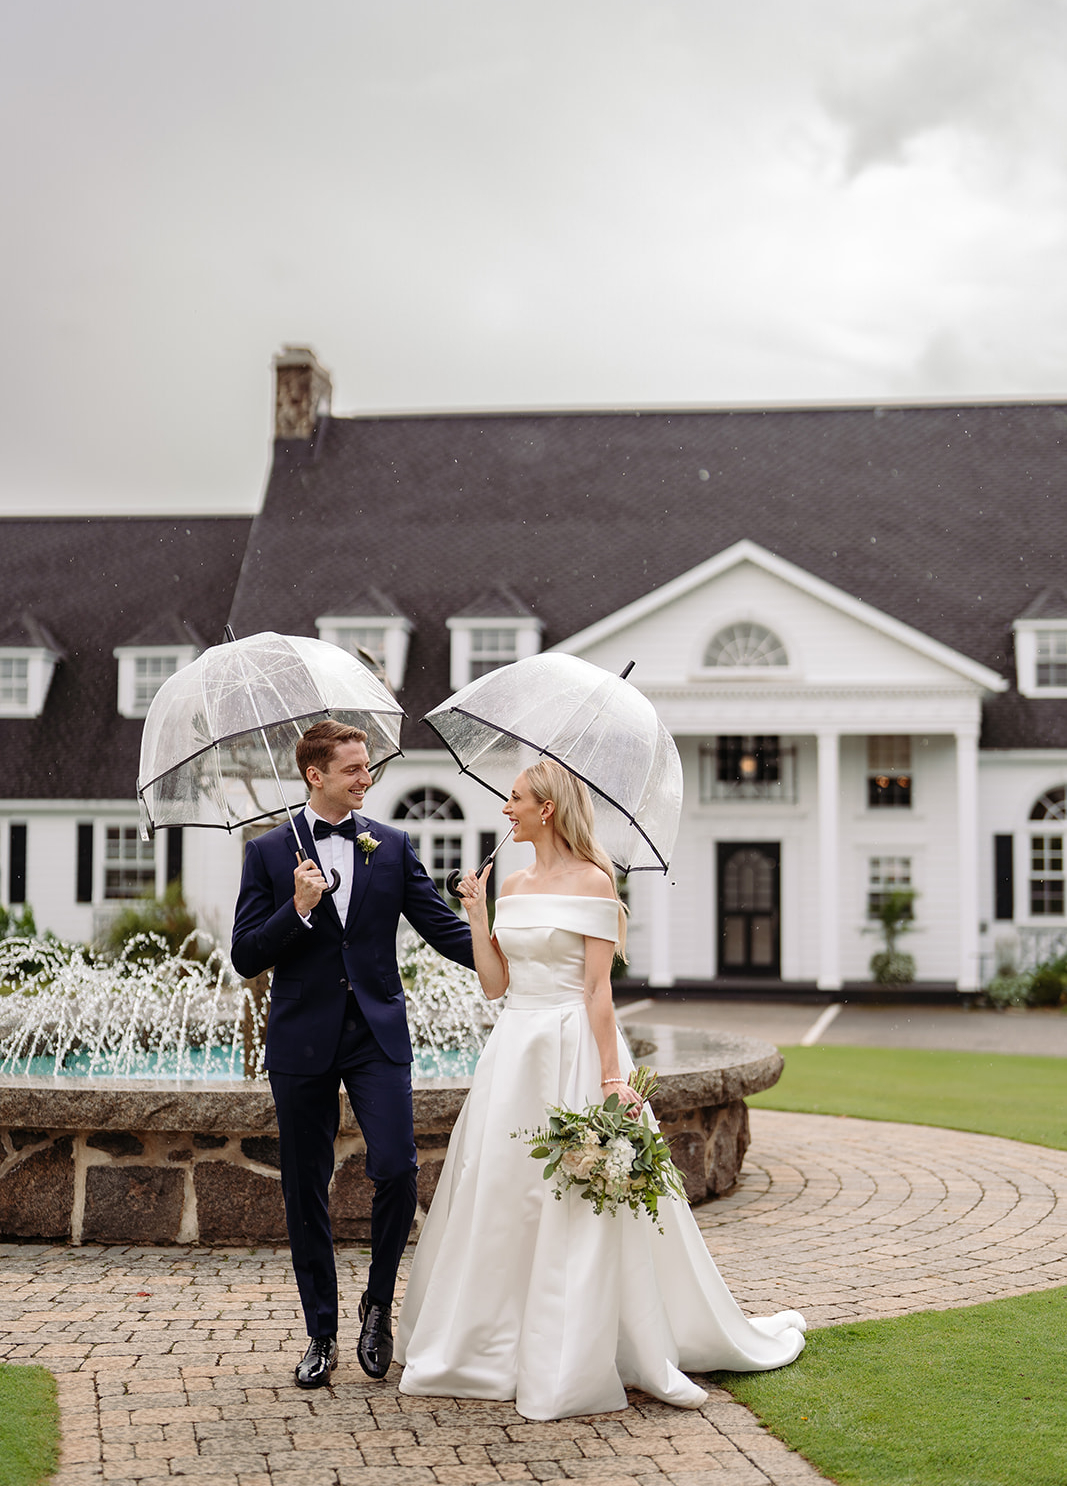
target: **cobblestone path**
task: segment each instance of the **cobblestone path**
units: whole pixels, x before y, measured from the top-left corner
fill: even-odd
[[[813,1468],[772,1438],[720,1388],[697,1413],[675,1411],[635,1393],[626,1412],[546,1424],[526,1422],[507,1404],[400,1398],[394,1372],[384,1385],[367,1381],[355,1362],[356,1308],[367,1265],[363,1250],[341,1249],[342,1359],[332,1388],[304,1394],[291,1384],[291,1370],[305,1344],[286,1254],[276,1251],[43,1245],[0,1245],[0,1359],[44,1364],[60,1378],[64,1460],[54,1486],[174,1486],[173,1477],[195,1478],[196,1486],[470,1486],[499,1481],[595,1481],[604,1486],[781,1486],[823,1480]],[[743,1308],[751,1314],[796,1306],[816,1325],[974,1303],[1067,1282],[1067,1153],[937,1129],[753,1110],[753,1142],[738,1189],[697,1212],[707,1242]]]

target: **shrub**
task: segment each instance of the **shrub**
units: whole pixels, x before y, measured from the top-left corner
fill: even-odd
[[[1028,1003],[1034,1006],[1058,1006],[1067,1004],[1067,955],[1063,955],[1040,965],[1031,973]]]
[[[884,985],[905,985],[914,981],[916,968],[913,956],[897,951],[896,944],[898,938],[913,928],[913,904],[917,894],[911,889],[896,889],[884,894],[874,914],[878,925],[865,931],[883,934],[885,948],[871,957],[869,968],[874,982]]]
[[[869,966],[872,977],[877,984],[890,986],[911,984],[915,980],[916,964],[912,955],[894,951],[883,951],[872,955]]]
[[[132,903],[113,920],[107,932],[103,947],[116,956],[126,950],[129,958],[159,960],[171,955],[177,955],[187,943],[186,958],[195,950],[196,920],[186,907],[180,884],[176,880],[168,885],[162,899],[149,895]]]
[[[994,1006],[1000,1008],[1010,1006],[1052,1007],[1067,1006],[1067,953],[1037,966],[1032,971],[1015,973],[1001,969],[983,989],[986,999]]]
[[[0,939],[12,937],[27,938],[36,938],[35,920],[32,908],[24,904],[20,914],[0,906]]]
[[[1031,982],[1031,975],[1003,972],[996,975],[984,988],[984,995],[994,1007],[999,1008],[1028,1005]]]

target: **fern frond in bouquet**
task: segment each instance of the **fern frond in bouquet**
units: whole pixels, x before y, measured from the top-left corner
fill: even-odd
[[[612,1093],[603,1104],[589,1104],[582,1112],[550,1105],[547,1123],[536,1130],[511,1132],[531,1147],[531,1158],[545,1162],[543,1175],[546,1180],[556,1179],[555,1200],[571,1187],[578,1187],[582,1198],[592,1203],[595,1212],[613,1214],[624,1205],[637,1216],[643,1208],[663,1232],[658,1213],[659,1199],[668,1195],[684,1198],[684,1187],[663,1135],[650,1125],[646,1110],[635,1120],[617,1094]],[[643,1066],[628,1077],[628,1085],[645,1101],[657,1087],[656,1073]]]

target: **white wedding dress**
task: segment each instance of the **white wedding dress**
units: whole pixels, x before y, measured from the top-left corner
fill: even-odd
[[[586,897],[522,894],[499,899],[494,930],[511,968],[506,1003],[481,1055],[466,1102],[455,1125],[431,1210],[421,1232],[398,1322],[396,1356],[405,1365],[399,1391],[406,1394],[508,1400],[528,1419],[547,1420],[626,1408],[626,1385],[680,1407],[698,1407],[708,1395],[685,1372],[769,1370],[792,1362],[804,1346],[804,1320],[795,1310],[756,1320],[745,1319],[717,1270],[685,1201],[661,1199],[662,1235],[646,1213],[599,1214],[571,1188],[559,1202],[526,1144],[510,1133],[543,1125],[549,1104],[579,1109],[600,1099],[600,1060],[583,1001],[585,936],[615,940],[618,909],[613,901]],[[620,1036],[621,1071],[634,1067]]]

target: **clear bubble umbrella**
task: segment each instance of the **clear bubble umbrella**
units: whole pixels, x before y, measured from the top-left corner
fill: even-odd
[[[328,717],[365,730],[372,771],[400,754],[399,737],[403,708],[366,665],[341,648],[318,639],[265,632],[210,648],[163,683],[150,705],[143,729],[138,782],[142,835],[147,839],[161,827],[190,825],[230,830],[286,812],[292,825],[292,810],[303,807],[307,788],[296,769],[294,748],[302,733],[315,722]]]
[[[497,669],[470,683],[425,717],[464,771],[505,800],[516,775],[541,757],[554,759],[590,787],[598,839],[620,871],[667,870],[679,827],[682,796],[682,768],[676,745],[648,699],[625,679],[631,667],[620,677],[578,657],[549,651]]]

